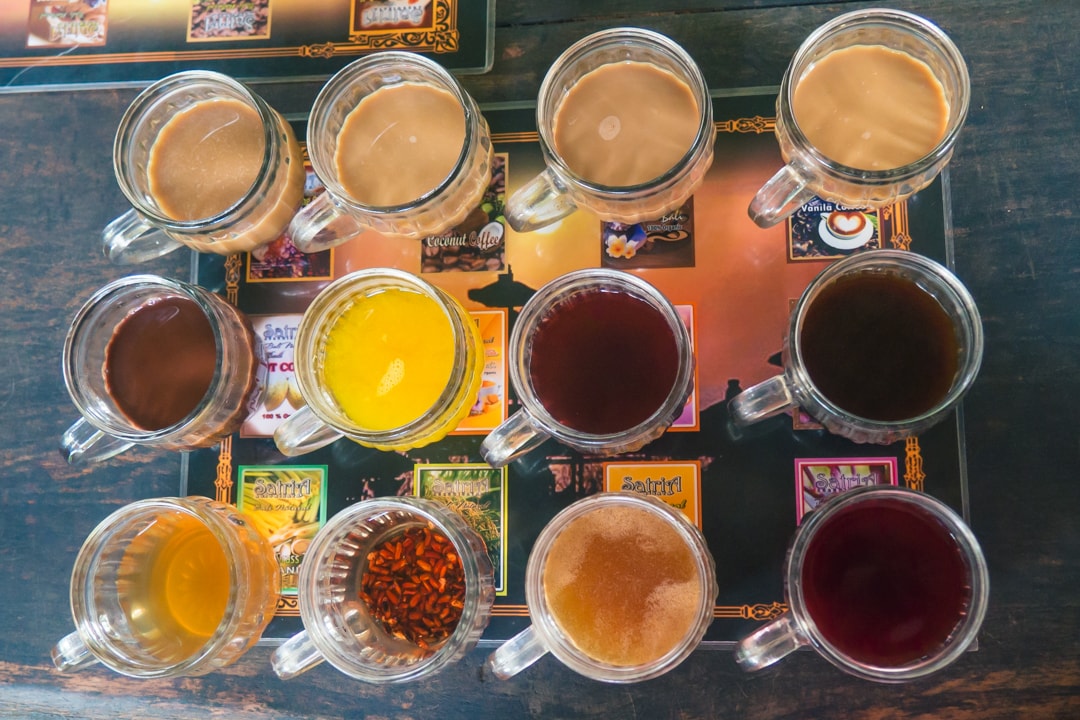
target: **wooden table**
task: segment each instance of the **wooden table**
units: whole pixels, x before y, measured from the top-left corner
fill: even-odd
[[[978,649],[937,677],[904,686],[881,686],[849,678],[809,652],[755,676],[741,674],[728,651],[700,649],[670,675],[631,687],[609,687],[577,676],[549,658],[507,683],[482,680],[480,670],[486,651],[476,651],[429,682],[378,688],[349,680],[325,665],[288,684],[272,677],[268,648],[257,648],[228,670],[197,679],[140,682],[97,669],[65,676],[52,670],[50,644],[72,629],[67,597],[69,573],[82,539],[107,513],[131,500],[177,493],[179,457],[138,451],[94,468],[68,468],[56,450],[58,437],[75,416],[60,374],[60,351],[70,316],[93,290],[127,271],[108,265],[97,248],[100,229],[126,207],[111,170],[112,135],[135,91],[92,90],[0,96],[0,183],[7,207],[0,213],[0,357],[6,370],[0,391],[0,717],[173,718],[401,717],[405,718],[558,717],[721,718],[1080,717],[1080,481],[1080,436],[1073,421],[1080,395],[1080,167],[1080,38],[1080,5],[1066,0],[957,0],[947,3],[903,0],[891,4],[933,18],[954,38],[969,62],[972,78],[971,112],[950,169],[957,274],[969,285],[983,313],[988,346],[981,374],[965,405],[972,526],[984,545],[992,579],[991,604]],[[774,1],[515,0],[498,4],[494,69],[464,81],[480,102],[533,99],[545,70],[562,49],[589,32],[616,25],[639,25],[665,32],[683,44],[700,64],[711,87],[776,85],[793,50],[811,29],[840,12],[869,3],[806,4]],[[267,100],[286,112],[306,112],[317,84],[260,87]],[[180,252],[139,270],[183,277],[188,258]]]

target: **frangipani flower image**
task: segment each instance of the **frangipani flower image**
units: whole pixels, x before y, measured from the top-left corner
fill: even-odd
[[[610,235],[605,242],[607,255],[613,258],[627,257],[626,253],[627,249],[627,239],[626,235]]]

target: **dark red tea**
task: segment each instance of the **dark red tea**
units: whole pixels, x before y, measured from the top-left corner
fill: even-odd
[[[915,283],[897,275],[868,272],[841,277],[823,289],[806,311],[799,339],[804,365],[818,390],[835,405],[856,416],[877,421],[898,421],[914,418],[934,408],[948,394],[959,368],[959,346],[951,319],[939,302]]]
[[[630,429],[648,419],[667,399],[673,388],[679,369],[679,353],[675,335],[664,315],[643,300],[622,292],[597,290],[583,293],[555,306],[538,325],[533,338],[530,375],[538,399],[557,421],[577,431],[598,434],[610,434]]]
[[[120,410],[135,426],[145,430],[160,430],[181,421],[193,412],[210,387],[217,365],[217,348],[212,328],[203,310],[191,299],[176,296],[159,299],[138,307],[118,324],[106,349],[104,372],[106,388]]]
[[[958,546],[947,527],[923,510],[903,501],[871,500],[840,510],[820,527],[807,547],[801,577],[806,607],[822,636],[840,652],[860,663],[882,667],[901,667],[937,653],[968,611],[971,602],[970,571]]]

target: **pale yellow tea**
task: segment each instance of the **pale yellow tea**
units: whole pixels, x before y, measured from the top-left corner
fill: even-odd
[[[160,516],[130,544],[122,559],[117,585],[121,603],[132,629],[145,649],[163,661],[178,662],[199,652],[216,631],[223,620],[230,595],[231,579],[226,555],[216,537],[199,519],[183,513],[167,513]]]

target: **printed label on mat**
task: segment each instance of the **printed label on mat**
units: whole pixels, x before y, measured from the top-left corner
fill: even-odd
[[[296,334],[301,315],[297,314],[282,315],[250,315],[251,322],[262,346],[266,371],[266,375],[261,400],[241,427],[240,437],[271,437],[278,426],[305,404],[295,381],[293,359]]]
[[[691,522],[701,529],[700,474],[700,463],[696,461],[673,462],[618,462],[604,463],[604,490],[608,492],[625,491],[656,497],[674,508],[682,511]]]
[[[264,536],[268,538],[280,564],[282,595],[296,595],[299,568],[312,539],[326,521],[327,466],[275,466],[239,466],[238,473],[237,507]]]
[[[417,464],[414,473],[414,489],[416,496],[442,502],[462,516],[483,540],[494,568],[494,582],[496,595],[506,595],[506,537],[507,493],[505,468],[493,468],[486,464]]]
[[[893,457],[878,458],[856,458],[796,459],[795,464],[797,523],[801,523],[802,517],[822,503],[828,497],[854,488],[873,485],[898,485],[897,459]]]

